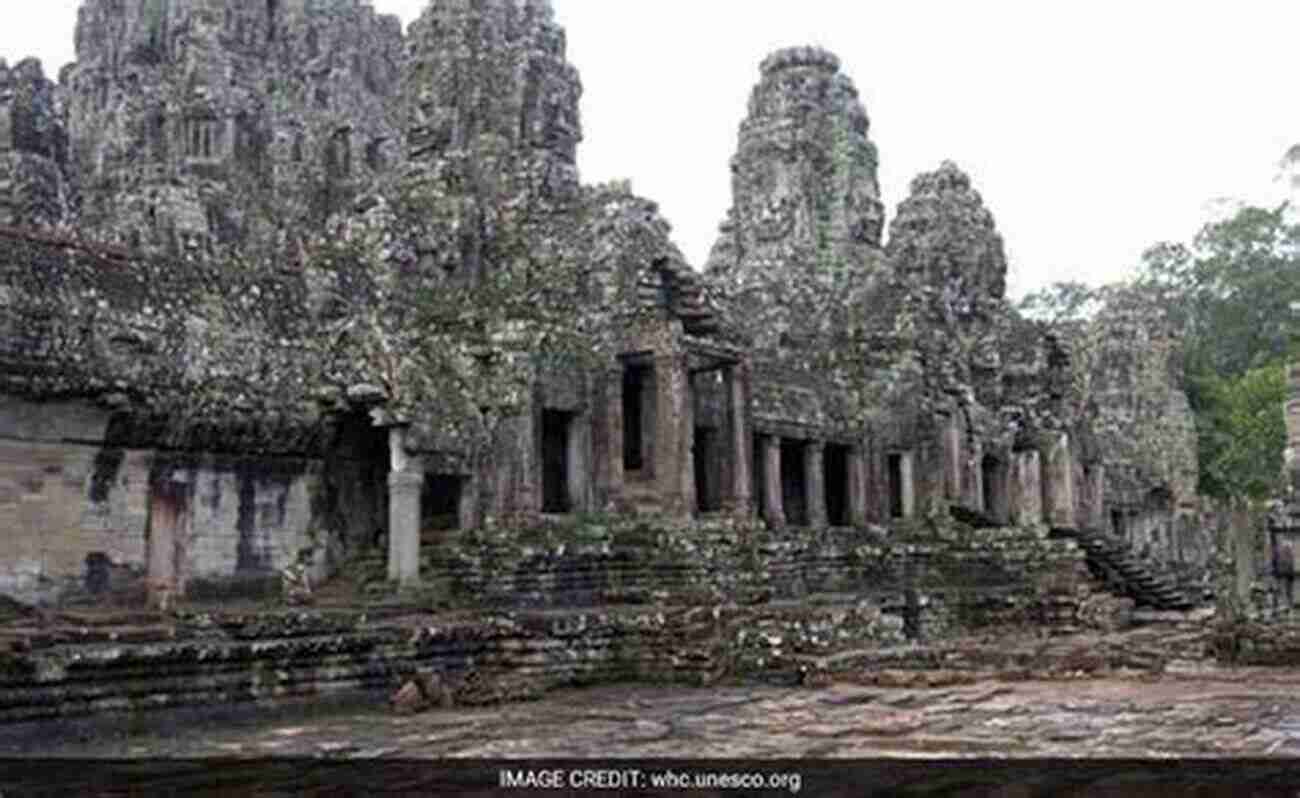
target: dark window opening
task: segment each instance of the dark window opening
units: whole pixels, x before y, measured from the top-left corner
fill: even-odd
[[[1111,523],[1113,535],[1121,536],[1125,533],[1124,526],[1124,521],[1122,512],[1118,510],[1112,510],[1111,515]]]
[[[385,140],[381,138],[372,140],[367,144],[365,157],[367,168],[373,172],[378,172],[384,170],[384,165],[383,147]]]
[[[1004,469],[1001,461],[991,456],[985,456],[981,462],[981,469],[983,510],[986,516],[999,523],[1005,523],[1007,519],[1003,517],[1006,512],[1003,499],[1006,489],[1004,478]]]
[[[339,132],[330,138],[325,149],[325,169],[327,176],[331,181],[347,179],[351,174],[351,147],[350,136],[345,132]]]
[[[434,474],[428,474],[425,478],[422,490],[421,508],[422,512],[421,531],[440,531],[453,530],[459,528],[459,509],[463,480],[460,476]]]
[[[829,444],[825,447],[823,462],[823,479],[825,491],[825,501],[828,523],[832,526],[849,526],[849,447],[841,445]]]
[[[153,159],[157,162],[166,162],[168,153],[167,143],[166,116],[160,111],[153,116],[151,137]]]
[[[85,588],[91,595],[99,595],[107,592],[111,583],[112,564],[110,559],[104,552],[90,552],[85,559]]]
[[[623,453],[625,470],[634,471],[642,470],[644,464],[644,446],[643,435],[644,415],[643,399],[648,373],[647,367],[629,366],[624,370],[622,392],[623,416]]]
[[[807,526],[809,522],[808,513],[807,490],[804,471],[804,460],[805,444],[801,441],[781,440],[781,467],[782,495],[786,520],[788,524],[795,526]]]
[[[374,426],[368,413],[356,410],[341,419],[329,457],[325,491],[327,502],[343,530],[350,548],[386,547],[388,524],[388,478],[391,462],[387,432]]]
[[[721,500],[719,486],[718,430],[712,428],[696,427],[693,450],[694,467],[697,501],[700,512],[715,512],[721,509]]]
[[[887,458],[887,478],[889,493],[889,499],[890,517],[895,518],[902,518],[904,513],[903,498],[903,475],[902,471],[903,459],[902,454],[890,454]]]
[[[569,466],[568,445],[570,426],[573,421],[573,413],[544,409],[542,416],[543,513],[567,513],[573,508],[568,485]]]

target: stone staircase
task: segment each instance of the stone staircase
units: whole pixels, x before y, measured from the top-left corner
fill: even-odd
[[[1175,584],[1173,577],[1155,570],[1124,543],[1098,530],[1076,530],[1071,533],[1085,552],[1090,570],[1104,582],[1107,588],[1118,594],[1126,595],[1134,599],[1138,605],[1161,610],[1188,610],[1196,607],[1196,602]]]

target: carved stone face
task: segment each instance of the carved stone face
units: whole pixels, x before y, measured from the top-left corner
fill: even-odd
[[[749,167],[742,172],[741,179],[748,184],[741,195],[748,198],[744,211],[751,230],[757,240],[764,242],[774,242],[788,237],[794,233],[796,211],[798,202],[796,164],[776,147],[763,147],[759,157],[750,161]]]

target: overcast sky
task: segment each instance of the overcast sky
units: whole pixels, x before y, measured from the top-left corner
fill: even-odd
[[[891,216],[913,176],[951,158],[972,175],[1007,242],[1013,294],[1064,278],[1099,283],[1127,275],[1146,246],[1158,240],[1190,238],[1222,198],[1271,203],[1284,195],[1276,178],[1278,161],[1289,146],[1300,141],[1300,66],[1295,55],[1300,34],[1300,3],[1281,0],[1202,2],[1195,0],[1094,0],[1073,3],[1011,0],[874,2],[857,0],[553,0],[584,83],[581,172],[588,183],[630,177],[635,191],[659,202],[689,260],[701,267],[730,199],[728,164],[760,60],[771,50],[793,44],[817,44],[836,52],[861,93],[880,153],[883,199]],[[38,55],[51,75],[71,57],[77,0],[4,1],[11,8],[0,31],[0,58]],[[410,22],[428,0],[374,0],[374,6]]]

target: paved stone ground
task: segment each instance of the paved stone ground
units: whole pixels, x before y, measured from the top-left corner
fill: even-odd
[[[419,757],[970,757],[1164,757],[1168,756],[1291,757],[1300,755],[1300,672],[1241,668],[1133,679],[1102,678],[1058,681],[988,682],[938,689],[890,689],[841,683],[821,688],[739,688],[673,689],[624,686],[557,692],[535,702],[502,707],[442,710],[402,717],[374,704],[261,710],[224,723],[169,722],[160,717],[92,729],[68,724],[43,735],[0,736],[0,756],[31,755],[82,757],[234,756]]]

